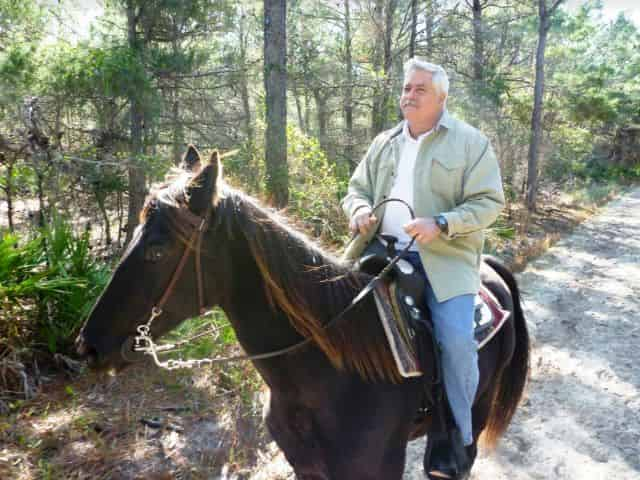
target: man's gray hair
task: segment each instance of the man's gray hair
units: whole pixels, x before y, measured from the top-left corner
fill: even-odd
[[[413,57],[404,64],[404,77],[405,81],[411,72],[415,70],[420,70],[432,73],[432,83],[437,92],[448,95],[449,85],[449,81],[448,76],[444,68],[439,65],[428,62],[415,57]]]

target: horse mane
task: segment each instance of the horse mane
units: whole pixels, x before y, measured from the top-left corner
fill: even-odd
[[[323,327],[343,310],[366,284],[367,276],[353,271],[311,241],[304,235],[290,227],[285,219],[261,205],[254,199],[238,191],[233,191],[218,206],[218,216],[221,208],[232,208],[233,212],[225,212],[233,217],[235,226],[242,232],[262,277],[266,295],[272,307],[279,309],[286,314],[292,326],[305,338],[311,337],[337,369],[345,369],[357,372],[363,379],[371,381],[382,380],[397,382],[401,379],[381,325],[376,318],[377,312],[372,308],[367,316],[366,300],[334,325],[327,329]]]
[[[227,236],[237,229],[245,239],[263,280],[265,294],[272,308],[283,312],[295,330],[305,338],[311,338],[337,369],[354,371],[367,381],[390,381],[396,383],[402,380],[396,366],[384,332],[370,298],[364,300],[343,318],[329,328],[323,328],[349,304],[369,279],[366,275],[352,271],[345,265],[288,225],[287,220],[249,196],[222,183],[222,192],[214,212],[215,224],[227,223]],[[156,201],[180,208],[187,208],[184,192],[191,175],[178,175],[173,182],[164,184],[153,192],[145,204],[142,218],[146,217]]]

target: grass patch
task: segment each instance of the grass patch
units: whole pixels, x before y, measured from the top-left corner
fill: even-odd
[[[201,316],[192,318],[183,322],[164,337],[163,342],[179,345],[179,350],[168,355],[168,357],[185,359],[209,357],[213,355],[219,355],[231,345],[235,345],[237,341],[234,332],[223,311],[217,308]]]
[[[50,353],[67,353],[71,351],[73,338],[109,277],[109,267],[92,258],[88,232],[76,235],[67,221],[60,217],[55,217],[49,224],[35,232],[33,238],[8,234],[0,238],[0,309],[4,312],[0,321],[0,334],[15,351],[22,348],[30,349],[43,344]]]
[[[574,190],[565,194],[569,204],[571,205],[592,208],[600,206],[606,203],[622,193],[628,191],[629,187],[618,183],[608,182],[589,182],[583,185],[579,186]]]
[[[262,384],[250,363],[242,363],[237,365],[184,371],[162,371],[150,365],[139,364],[114,377],[88,374],[71,382],[60,375],[45,386],[47,393],[25,402],[20,409],[13,412],[0,425],[0,478],[23,480],[54,478],[94,479],[99,478],[221,478],[223,467],[228,469],[228,474],[242,470],[256,461],[255,453],[269,440],[261,426],[258,390]],[[162,426],[155,428],[143,424],[142,419],[153,420]]]

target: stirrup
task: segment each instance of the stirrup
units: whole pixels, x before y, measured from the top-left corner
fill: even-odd
[[[429,472],[428,471],[427,475],[430,480],[444,479],[448,480],[452,480],[454,477],[446,473],[442,472],[438,470],[433,470]]]

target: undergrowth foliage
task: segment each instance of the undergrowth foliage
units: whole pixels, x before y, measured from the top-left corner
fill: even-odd
[[[50,223],[39,229],[33,237],[5,234],[0,241],[0,343],[0,350],[11,346],[25,349],[34,348],[52,353],[70,353],[74,336],[89,312],[96,298],[106,284],[111,270],[92,256],[88,232],[76,234],[69,223],[61,217],[53,217]]]
[[[193,339],[184,345],[176,352],[170,355],[171,358],[185,359],[202,358],[218,354],[226,349],[231,345],[236,345],[236,339],[235,334],[223,311],[216,307],[215,309],[203,315],[189,319],[183,322],[166,336],[166,341],[172,343],[186,340]]]
[[[289,171],[289,202],[286,209],[286,216],[311,236],[335,247],[341,245],[347,237],[347,222],[340,206],[340,200],[346,193],[350,175],[348,166],[345,162],[333,161],[322,148],[317,138],[306,134],[293,125],[287,125],[287,160]],[[249,149],[243,147],[239,155],[229,157],[223,161],[225,176],[232,183],[248,193],[264,200],[267,196],[266,185],[266,170],[264,162],[264,146],[256,145]]]
[[[347,171],[340,171],[348,167],[330,161],[316,138],[306,136],[295,127],[289,126],[287,130],[288,150],[288,159],[290,171],[290,182],[289,186],[290,194],[288,212],[303,222],[306,229],[314,236],[335,244],[339,243],[346,234],[346,221],[339,202],[346,192],[348,181]]]

